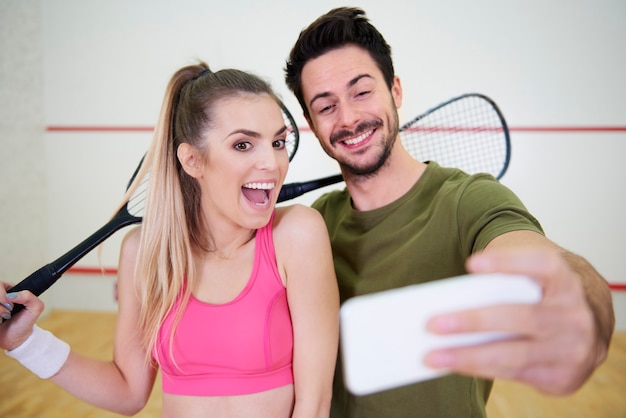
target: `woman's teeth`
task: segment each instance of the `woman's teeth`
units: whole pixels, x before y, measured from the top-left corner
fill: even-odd
[[[275,183],[245,183],[243,187],[251,189],[258,189],[269,190],[274,188],[275,187]]]
[[[251,182],[243,185],[242,190],[244,195],[248,200],[256,205],[262,206],[269,202],[269,195],[268,191],[273,189],[275,187],[275,183],[257,183]]]

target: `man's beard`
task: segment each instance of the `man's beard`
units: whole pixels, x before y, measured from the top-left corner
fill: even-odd
[[[388,159],[399,133],[399,120],[397,112],[393,112],[393,120],[388,120],[389,129],[383,137],[381,143],[377,145],[378,153],[372,162],[364,164],[356,164],[337,156],[331,155],[339,164],[344,175],[353,178],[363,177],[368,178],[375,176],[378,171],[385,165]],[[345,138],[355,137],[370,130],[385,126],[381,120],[375,121],[368,121],[358,125],[354,132],[342,131],[337,133],[330,138],[332,145]]]

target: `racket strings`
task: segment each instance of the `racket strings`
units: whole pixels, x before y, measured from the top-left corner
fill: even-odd
[[[149,179],[150,177],[148,172],[146,174],[139,184],[127,203],[126,207],[129,214],[136,217],[143,217],[146,199],[147,198],[148,190]]]
[[[427,113],[422,117],[402,128],[401,138],[408,152],[415,158],[421,161],[433,160],[443,166],[456,167],[471,174],[484,172],[497,176],[502,172],[508,157],[506,133],[503,123],[498,112],[489,101],[480,96],[468,95]]]

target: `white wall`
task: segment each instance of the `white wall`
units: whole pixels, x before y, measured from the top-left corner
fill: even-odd
[[[151,138],[149,133],[89,133],[47,132],[40,139],[42,126],[154,126],[167,80],[175,69],[200,57],[214,68],[237,67],[268,77],[301,125],[305,126],[296,101],[282,82],[284,61],[299,31],[317,16],[344,2],[321,0],[314,2],[233,0],[219,3],[202,0],[157,1],[89,0],[24,1],[0,0],[2,30],[0,87],[9,94],[11,105],[2,100],[1,127],[13,125],[15,109],[33,101],[29,140],[2,139],[13,145],[1,151],[12,167],[43,170],[46,179],[38,179],[41,203],[47,201],[47,210],[36,217],[24,217],[18,222],[1,218],[3,253],[0,268],[3,277],[23,277],[43,263],[34,250],[44,239],[46,261],[54,259],[88,235],[110,216],[132,171]],[[397,70],[406,92],[400,120],[405,121],[440,102],[463,92],[479,92],[491,96],[501,107],[510,126],[626,126],[626,83],[623,76],[626,60],[623,42],[626,37],[626,4],[623,0],[463,1],[370,0],[358,2],[392,46]],[[626,175],[619,167],[626,152],[626,133],[525,133],[512,131],[512,165],[502,181],[516,192],[541,221],[549,236],[565,247],[586,256],[611,283],[626,283],[622,259],[625,250],[626,223],[621,212],[626,200],[623,185]],[[67,275],[49,293],[49,305],[85,309],[115,309],[112,294],[113,277]],[[337,172],[334,164],[320,150],[311,133],[304,133],[287,181],[301,181]],[[104,246],[101,263],[94,252],[81,262],[81,266],[115,266],[120,233]],[[20,212],[28,200],[8,198],[13,192],[4,166],[2,214]],[[626,328],[626,297],[623,291],[616,295],[619,326]],[[15,84],[11,81],[26,74],[42,83]],[[32,233],[32,220],[47,227],[45,232]],[[26,66],[21,52],[39,58]],[[297,200],[308,204],[320,193],[313,193]],[[15,18],[27,19],[27,25],[17,23]],[[37,154],[41,165],[30,162]],[[17,45],[29,41],[25,49]]]
[[[33,270],[48,261],[47,242],[47,231],[48,217],[46,203],[46,159],[44,145],[43,65],[41,12],[38,1],[0,1],[0,204],[0,278],[16,283]]]

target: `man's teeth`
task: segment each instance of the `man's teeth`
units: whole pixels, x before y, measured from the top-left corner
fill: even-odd
[[[357,137],[353,138],[343,141],[346,145],[353,145],[357,144],[361,142],[367,137],[372,134],[373,131],[369,131],[367,132],[362,134]]]
[[[275,183],[245,183],[243,187],[252,189],[256,189],[269,190],[274,188],[275,187]]]

